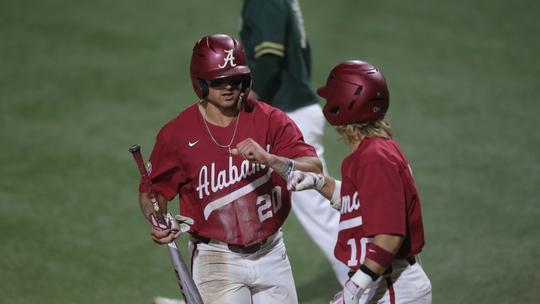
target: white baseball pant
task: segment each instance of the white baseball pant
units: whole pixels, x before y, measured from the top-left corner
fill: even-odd
[[[431,283],[418,260],[414,265],[410,265],[406,260],[394,260],[392,263],[392,273],[381,276],[370,288],[366,289],[360,298],[359,304],[365,304],[432,304],[432,290]]]
[[[192,273],[194,280],[198,287],[205,304],[222,303],[255,304],[297,304],[298,300],[291,268],[283,239],[282,232],[279,231],[270,237],[260,250],[252,254],[243,254],[230,251],[226,244],[212,240],[208,244],[200,243],[194,245],[191,241],[192,251]]]

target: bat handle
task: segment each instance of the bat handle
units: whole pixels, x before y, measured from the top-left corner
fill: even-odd
[[[149,177],[142,157],[141,148],[139,144],[133,144],[129,149],[129,151],[132,155],[135,161],[139,171],[141,177],[144,184],[146,184],[148,190],[148,194],[153,210],[154,210],[153,219],[156,223],[154,224],[160,224],[164,226],[167,226],[166,220],[160,210],[158,196],[152,188],[152,184]],[[159,226],[160,225],[154,225]]]

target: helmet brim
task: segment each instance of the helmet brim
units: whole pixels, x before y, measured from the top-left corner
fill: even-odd
[[[317,89],[317,95],[321,97],[326,99],[328,96],[328,88],[325,86],[323,86]]]
[[[205,80],[212,80],[219,79],[236,76],[242,76],[249,75],[251,74],[251,70],[246,66],[237,66],[233,68],[226,71],[214,71],[205,75],[200,75],[203,77],[199,77]]]

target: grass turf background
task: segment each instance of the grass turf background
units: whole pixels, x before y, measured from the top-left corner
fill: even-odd
[[[206,34],[220,32],[237,35],[241,1],[200,1],[134,0],[128,1],[4,0],[0,2],[0,256],[0,293],[4,303],[149,303],[154,295],[177,296],[177,289],[166,250],[153,245],[148,236],[148,228],[138,211],[136,191],[137,172],[127,149],[132,143],[141,143],[146,158],[160,126],[194,100],[188,70],[191,48],[196,40]],[[539,234],[540,136],[539,130],[540,30],[540,4],[535,1],[360,1],[302,1],[307,32],[313,48],[313,86],[321,85],[334,64],[347,59],[364,59],[381,67],[389,83],[391,94],[390,120],[414,170],[423,205],[427,244],[422,255],[424,266],[434,286],[434,303],[521,303],[538,301]],[[285,226],[286,240],[301,303],[325,303],[338,288],[329,266],[292,215]],[[339,164],[347,151],[331,128],[326,128],[326,158],[330,171],[339,177]]]

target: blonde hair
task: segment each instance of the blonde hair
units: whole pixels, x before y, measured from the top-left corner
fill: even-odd
[[[344,140],[348,145],[361,142],[364,137],[381,137],[387,139],[393,138],[393,132],[390,125],[387,121],[383,119],[379,119],[379,120],[348,124],[344,125],[336,126],[336,131],[342,136]]]

